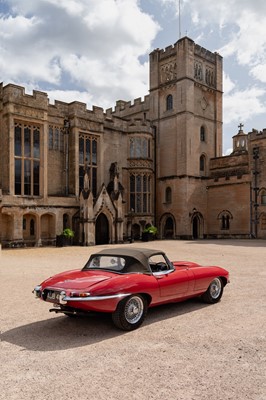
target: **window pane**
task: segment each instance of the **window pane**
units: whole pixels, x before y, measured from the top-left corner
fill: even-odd
[[[15,193],[16,195],[20,195],[21,193],[21,161],[20,159],[16,159],[15,162]]]
[[[39,163],[40,162],[34,161],[33,178],[33,191],[35,196],[39,196],[39,167]]]
[[[166,104],[166,108],[167,110],[171,110],[173,107],[173,99],[172,95],[168,95],[167,97]]]
[[[132,193],[130,195],[130,208],[131,210],[135,210],[135,195],[136,194]]]
[[[97,165],[97,142],[98,141],[94,140],[92,142],[92,163],[93,165]]]
[[[31,161],[29,160],[24,160],[24,195],[31,195]]]
[[[59,132],[60,136],[59,138],[60,142],[59,144],[60,150],[61,151],[65,150],[64,149],[64,134],[62,129],[60,129],[60,134]]]
[[[30,129],[29,127],[25,127],[24,130],[24,156],[26,157],[30,157],[31,155],[31,140]]]
[[[54,137],[54,149],[57,150],[59,149],[59,128],[55,128]]]
[[[144,175],[143,178],[143,192],[147,192],[147,176]]]
[[[139,174],[136,178],[137,182],[136,187],[136,192],[141,192],[141,177]]]
[[[146,213],[147,211],[147,195],[145,192],[143,195],[143,212]]]
[[[148,141],[147,139],[143,139],[143,157],[146,158],[148,157]]]
[[[136,138],[135,141],[135,156],[136,158],[140,158],[141,156],[141,138]]]
[[[84,169],[81,165],[79,168],[79,191],[82,191],[84,187]]]
[[[140,214],[141,210],[141,195],[142,194],[138,193],[136,195],[136,212],[139,212]]]
[[[53,129],[50,125],[49,130],[49,149],[52,150],[53,148]]]
[[[89,165],[91,162],[91,156],[90,152],[91,152],[90,148],[91,146],[90,139],[86,139],[86,150],[85,163],[86,161]]]
[[[34,137],[33,141],[34,145],[34,153],[33,157],[35,158],[39,158],[40,156],[40,134],[39,129],[35,128],[33,134],[34,132]]]
[[[22,147],[21,144],[21,128],[20,126],[16,126],[15,129],[15,155],[17,156],[21,156],[21,150],[22,152],[21,147]]]
[[[130,139],[130,157],[133,158],[134,156],[134,140],[132,139]]]
[[[205,158],[206,157],[202,156],[200,158],[200,171],[204,171],[205,169]]]
[[[84,140],[85,139],[81,138],[79,140],[79,164],[84,164]]]
[[[132,175],[130,177],[130,192],[135,192],[135,177],[136,176]]]

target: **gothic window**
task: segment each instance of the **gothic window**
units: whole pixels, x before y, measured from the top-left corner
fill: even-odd
[[[57,150],[63,152],[64,150],[64,131],[62,127],[54,126],[50,125],[49,128],[49,135],[48,142],[49,150]]]
[[[166,99],[166,110],[168,111],[173,109],[173,96],[170,94],[169,94]]]
[[[222,211],[219,215],[218,219],[220,220],[220,229],[223,230],[229,230],[230,228],[230,221],[232,218],[232,214],[228,211]]]
[[[200,158],[200,172],[203,173],[205,172],[206,168],[206,159],[204,155],[201,155]]]
[[[150,140],[144,137],[136,137],[130,139],[130,158],[150,158]]]
[[[151,202],[151,178],[149,174],[130,174],[130,209],[137,213],[151,213],[151,208],[150,204]]]
[[[40,127],[34,125],[19,123],[15,123],[14,141],[15,167],[15,195],[39,196],[40,188]]]
[[[204,126],[201,126],[200,131],[200,141],[203,142],[205,141],[205,130]]]
[[[97,154],[98,138],[94,136],[84,134],[80,134],[79,141],[79,191],[83,190],[84,184],[84,175],[86,170],[89,176],[90,183],[90,187],[92,191],[94,197],[96,197],[97,191],[97,176],[98,158]]]
[[[230,222],[229,215],[224,215],[222,216],[222,220],[221,229],[224,230],[228,230],[230,226]]]
[[[202,78],[202,64],[198,62],[197,61],[194,65],[194,78],[200,80],[201,82]]]
[[[165,202],[167,203],[171,203],[172,201],[172,191],[170,187],[167,187],[165,193]]]

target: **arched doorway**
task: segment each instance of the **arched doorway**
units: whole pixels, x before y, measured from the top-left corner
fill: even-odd
[[[37,229],[37,225],[36,216],[32,214],[24,214],[23,219],[23,240],[31,245],[35,242],[36,238]]]
[[[168,217],[166,220],[164,227],[164,231],[163,236],[165,239],[171,239],[173,238],[174,230],[174,223],[172,217]]]
[[[104,244],[108,244],[109,242],[109,223],[107,218],[105,214],[101,213],[97,218],[96,221],[96,225],[95,230],[96,228],[96,234],[95,241],[96,245]]]
[[[200,222],[199,218],[196,214],[193,218],[192,223],[192,235],[193,239],[197,239],[199,238],[199,234]]]

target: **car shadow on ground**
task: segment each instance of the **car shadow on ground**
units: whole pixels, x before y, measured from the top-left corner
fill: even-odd
[[[54,316],[48,319],[17,327],[5,332],[0,336],[1,340],[21,347],[24,349],[32,351],[57,351],[79,347],[86,346],[112,338],[131,333],[116,329],[113,325],[111,315],[105,314],[96,314],[86,317],[79,317],[71,318],[64,316]],[[194,312],[210,305],[201,302],[199,299],[192,299],[185,302],[169,304],[149,309],[148,314],[144,323],[140,329],[145,329],[145,326],[164,320],[175,317],[176,318],[184,314]]]

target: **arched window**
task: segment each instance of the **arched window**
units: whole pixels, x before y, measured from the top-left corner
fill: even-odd
[[[205,130],[204,126],[201,126],[200,131],[200,140],[201,142],[205,141]]]
[[[220,221],[220,229],[223,230],[229,230],[230,228],[230,222],[232,218],[233,218],[231,213],[229,211],[225,210],[219,214],[218,218]]]
[[[130,174],[130,209],[135,211],[137,213],[150,213],[151,209],[151,176],[148,174],[142,173],[144,174]]]
[[[204,155],[201,155],[200,158],[200,172],[203,173],[205,172],[206,166],[206,159]]]
[[[222,217],[221,224],[221,229],[224,230],[228,230],[230,226],[230,219],[228,213],[227,215],[223,215]]]
[[[168,110],[172,110],[173,108],[173,96],[170,94],[169,94],[166,99],[166,108],[167,112]]]
[[[165,191],[165,202],[167,203],[171,203],[172,201],[172,191],[170,187],[167,187]]]
[[[33,236],[35,235],[35,224],[33,219],[31,219],[30,222],[30,235]]]

